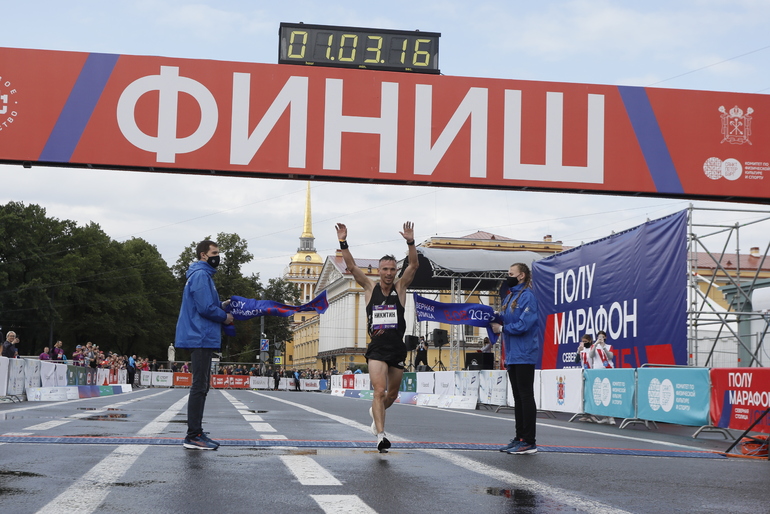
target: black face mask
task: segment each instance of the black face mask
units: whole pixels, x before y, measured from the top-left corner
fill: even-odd
[[[509,288],[512,288],[518,285],[519,283],[518,278],[509,276],[508,278],[507,276],[507,284]]]
[[[220,257],[221,256],[218,255],[214,256],[210,256],[206,262],[214,268],[217,268],[220,263]]]

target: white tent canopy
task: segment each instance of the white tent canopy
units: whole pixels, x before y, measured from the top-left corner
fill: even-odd
[[[430,260],[433,265],[459,274],[468,273],[498,271],[507,272],[511,265],[515,263],[524,263],[531,267],[531,263],[543,257],[535,252],[527,251],[514,252],[509,251],[453,249],[420,247],[416,250]]]

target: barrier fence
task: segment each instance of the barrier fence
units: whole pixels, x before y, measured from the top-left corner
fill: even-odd
[[[770,368],[738,368],[642,367],[644,368],[536,370],[535,396],[538,409],[551,412],[584,413],[625,419],[671,423],[688,426],[715,427],[723,429],[746,430],[770,407]],[[0,396],[19,397],[25,394],[30,401],[50,401],[99,396],[131,391],[126,370],[94,369],[31,359],[10,359],[0,356]],[[448,408],[476,409],[479,404],[512,407],[514,403],[506,372],[501,370],[404,373],[400,388],[399,402]],[[330,380],[300,379],[300,389],[304,391],[321,391],[330,389],[333,395],[372,398],[369,374],[333,375]],[[276,389],[274,378],[266,376],[211,375],[212,388]],[[190,387],[193,375],[186,373],[140,371],[135,376],[136,385],[156,387]],[[279,390],[293,390],[297,387],[293,378],[281,377],[277,385]],[[770,418],[765,416],[751,430],[770,434]]]

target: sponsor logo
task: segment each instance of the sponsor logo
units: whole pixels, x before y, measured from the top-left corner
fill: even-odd
[[[17,91],[11,81],[0,75],[0,133],[10,128],[16,120],[18,116],[18,101],[16,98]]]
[[[721,143],[740,144],[748,143],[750,145],[752,144],[749,138],[751,134],[751,125],[753,109],[749,106],[745,112],[736,105],[728,112],[723,105],[719,107],[721,122],[721,130],[723,137]]]

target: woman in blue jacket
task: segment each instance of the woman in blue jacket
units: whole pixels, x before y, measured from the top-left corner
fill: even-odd
[[[514,399],[516,437],[506,446],[499,450],[512,454],[532,454],[537,452],[536,439],[536,405],[534,395],[534,385],[535,369],[543,332],[539,328],[537,302],[531,288],[532,284],[531,271],[525,263],[515,263],[509,269],[508,283],[509,291],[503,302],[501,313],[503,321],[502,331],[506,365]]]

